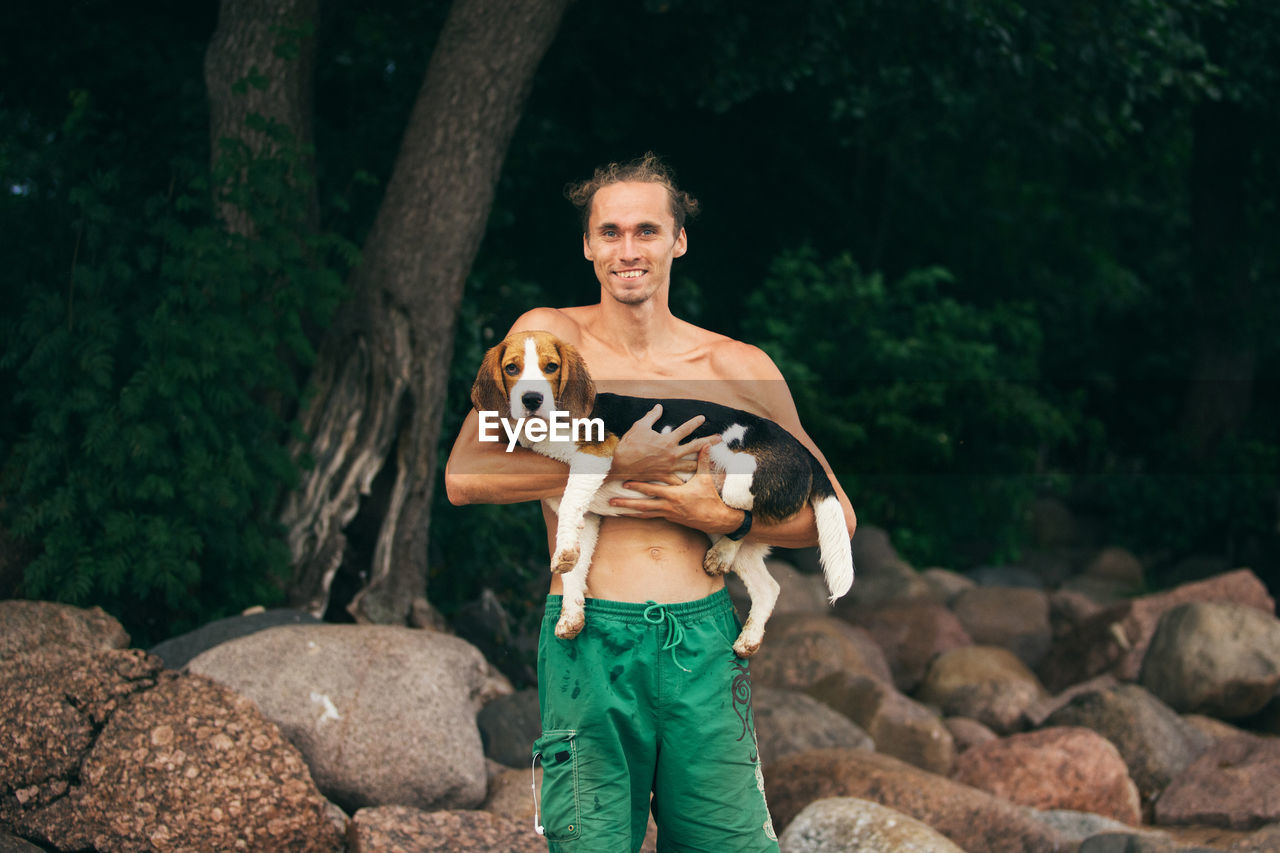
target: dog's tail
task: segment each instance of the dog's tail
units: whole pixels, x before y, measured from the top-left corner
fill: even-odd
[[[831,594],[829,601],[833,604],[850,590],[854,579],[854,567],[851,548],[851,542],[842,507],[825,473],[815,461],[815,486],[811,499],[815,514],[818,537],[819,559],[823,569],[826,584]]]

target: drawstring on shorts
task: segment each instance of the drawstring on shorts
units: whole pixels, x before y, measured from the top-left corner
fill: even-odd
[[[684,628],[674,613],[662,605],[651,600],[646,602],[646,607],[643,614],[646,622],[655,625],[662,624],[665,620],[668,630],[668,638],[662,647],[663,652],[670,649],[673,661],[680,669],[686,672],[692,671],[681,665],[676,655],[676,648],[684,642]]]

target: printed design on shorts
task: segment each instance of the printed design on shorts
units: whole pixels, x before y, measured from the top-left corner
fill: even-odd
[[[733,665],[736,673],[731,684],[731,695],[733,708],[742,725],[742,730],[737,740],[742,741],[749,736],[753,751],[750,760],[758,763],[758,751],[755,746],[756,740],[751,708],[751,686],[748,662],[735,658]]]
[[[764,780],[758,752],[758,745],[751,707],[751,687],[748,662],[735,658],[733,665],[736,672],[731,685],[732,706],[742,725],[742,730],[737,741],[749,740],[752,752],[749,760],[754,764],[754,776],[765,812],[765,820],[761,828],[770,840],[776,841],[777,837],[768,808],[764,787]]]

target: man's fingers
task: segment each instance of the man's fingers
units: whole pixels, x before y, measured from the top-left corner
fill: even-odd
[[[677,442],[681,442],[690,435],[700,426],[705,422],[706,418],[702,415],[697,415],[692,418],[673,430],[670,434]]]
[[[652,429],[653,424],[658,420],[662,412],[662,408],[661,404],[656,404],[653,408],[643,416],[636,422],[635,426],[642,426],[647,429]]]

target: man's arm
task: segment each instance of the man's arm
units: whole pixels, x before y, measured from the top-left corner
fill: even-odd
[[[639,517],[661,518],[712,534],[722,534],[735,531],[743,520],[742,511],[726,506],[716,490],[707,455],[700,453],[698,471],[686,484],[670,477],[665,483],[626,482],[626,486],[649,496],[650,500],[616,498],[611,501],[611,505],[636,511]],[[856,516],[849,500],[825,459],[801,425],[791,392],[776,365],[761,349],[736,342],[732,348],[735,372],[751,381],[762,414],[777,422],[813,453],[823,467],[832,483],[842,507],[850,537],[856,528]],[[817,531],[812,507],[806,506],[800,513],[784,522],[773,524],[756,522],[746,540],[793,548],[810,547],[817,544]]]

